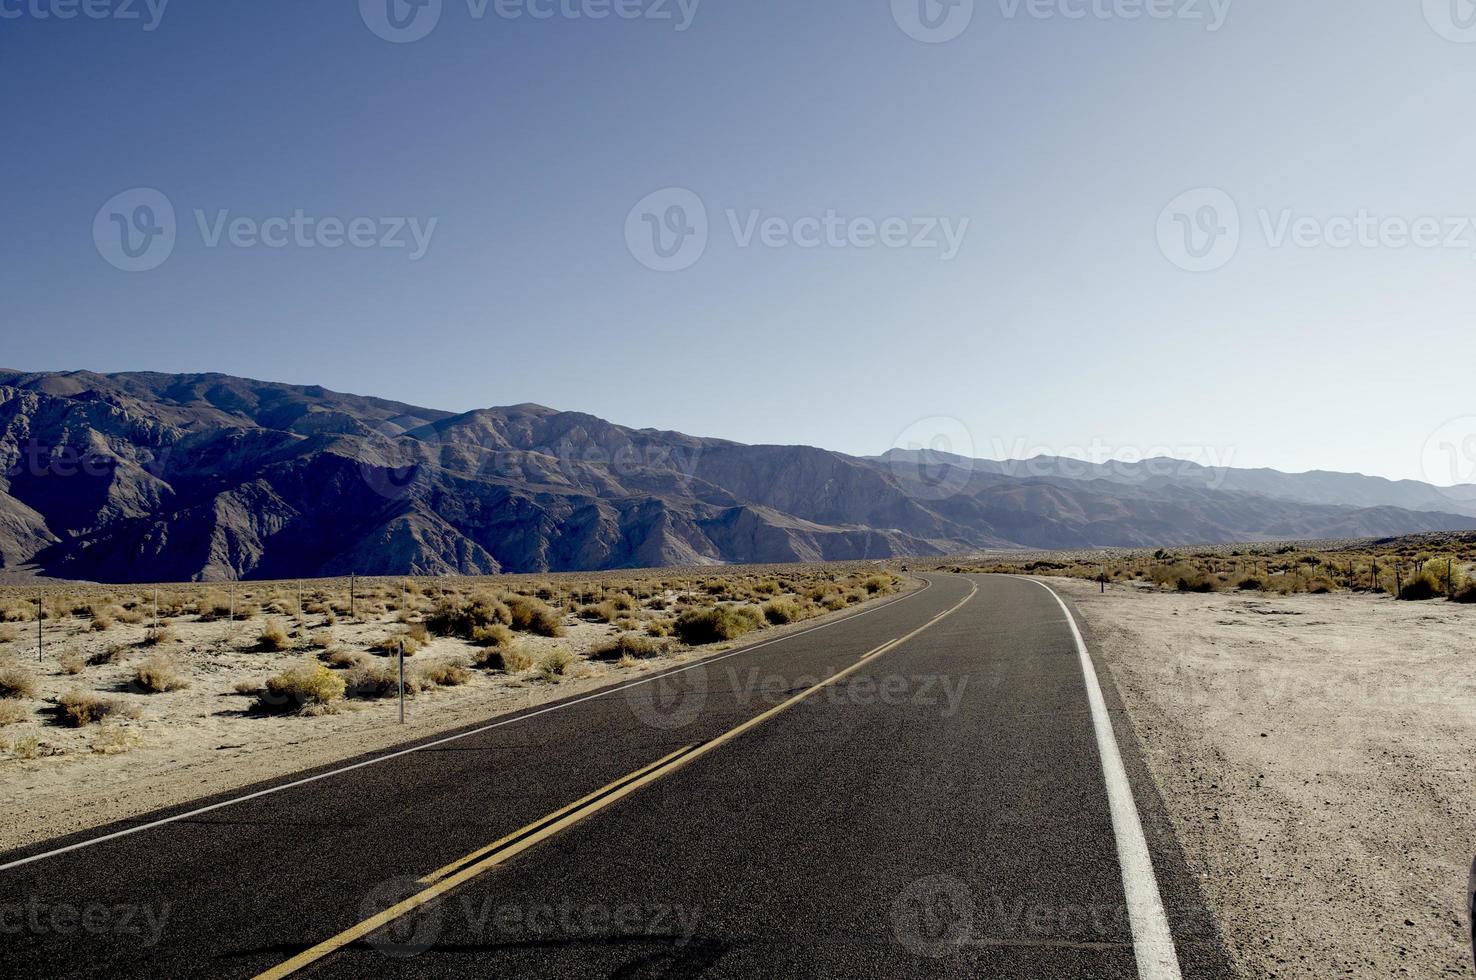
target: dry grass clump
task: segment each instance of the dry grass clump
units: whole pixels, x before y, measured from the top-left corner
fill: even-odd
[[[159,693],[185,689],[189,686],[189,682],[173,659],[159,655],[153,655],[138,664],[134,672],[135,679],[139,686],[150,692]]]
[[[453,661],[441,661],[417,665],[416,674],[419,680],[428,686],[446,687],[463,685],[469,682],[472,676],[471,671],[463,664]]]
[[[781,598],[768,601],[762,607],[762,611],[765,618],[771,625],[782,625],[795,622],[805,617],[805,610],[799,603],[792,599]]]
[[[575,657],[571,652],[561,647],[555,647],[543,655],[537,663],[538,675],[540,679],[552,683],[559,683],[567,677],[570,669],[575,662]]]
[[[21,723],[30,717],[30,713],[20,705],[10,701],[0,701],[0,727]]]
[[[122,643],[112,643],[102,650],[94,653],[87,660],[88,666],[101,666],[123,661],[134,654],[134,649]]]
[[[321,664],[309,662],[292,667],[268,679],[258,697],[259,709],[271,712],[301,711],[307,713],[318,713],[343,698],[346,688],[346,681]]]
[[[327,630],[320,630],[311,634],[308,638],[309,646],[314,649],[325,650],[333,646],[333,634]]]
[[[675,627],[678,636],[687,644],[695,646],[731,640],[763,627],[765,621],[762,612],[756,607],[748,605],[741,606],[719,605],[688,611],[677,619]]]
[[[59,717],[64,723],[74,727],[84,727],[113,717],[138,718],[138,712],[118,699],[105,697],[87,692],[75,690],[60,696],[56,702],[60,710]]]
[[[113,628],[121,610],[116,607],[109,606],[94,609],[89,629],[98,632],[105,632]]]
[[[453,594],[442,598],[426,618],[425,625],[435,635],[474,640],[476,632],[496,625],[511,626],[513,622],[513,614],[507,605],[496,597],[486,594],[477,595],[470,598]]]
[[[15,628],[0,621],[0,644],[12,643],[16,641],[17,635]]]
[[[471,642],[480,647],[494,649],[503,649],[512,645],[515,636],[507,626],[500,624],[476,627],[472,633]]]
[[[351,669],[345,676],[346,687],[350,697],[371,699],[397,697],[400,689],[399,671],[396,664],[370,663]],[[405,694],[412,697],[422,689],[422,680],[416,672],[407,671],[405,678]]]
[[[14,667],[0,669],[0,699],[7,698],[33,698],[36,694],[36,684],[34,676],[28,671]]]
[[[173,630],[167,626],[161,626],[158,630],[149,630],[142,642],[142,646],[153,647],[162,645],[176,641],[177,637]]]
[[[592,659],[603,661],[621,660],[628,658],[633,660],[646,659],[662,655],[667,651],[667,645],[651,638],[630,634],[626,634],[611,642],[594,649],[590,655]]]
[[[529,669],[533,664],[533,658],[525,650],[510,646],[501,648],[490,648],[478,651],[474,658],[476,666],[491,670],[497,670],[510,674],[520,673]]]
[[[370,662],[368,656],[361,652],[342,649],[330,649],[319,655],[320,659],[326,664],[333,668],[345,669],[364,666]]]
[[[558,637],[563,635],[564,631],[558,615],[554,610],[540,600],[532,597],[519,595],[507,595],[504,600],[511,614],[511,625],[515,630],[532,633],[547,637]]]
[[[289,650],[292,645],[292,640],[286,628],[279,620],[269,619],[263,626],[257,640],[258,649],[269,652],[281,652]]]
[[[76,675],[82,673],[86,665],[86,661],[75,649],[67,648],[57,657],[58,666],[64,675]]]

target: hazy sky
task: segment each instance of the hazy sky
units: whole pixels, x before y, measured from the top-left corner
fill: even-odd
[[[0,0],[0,73],[7,94],[0,189],[0,365],[24,369],[215,371],[336,388],[453,410],[532,401],[621,421],[754,442],[802,442],[863,454],[946,435],[953,449],[994,457],[1045,452],[1101,457],[1163,452],[1229,465],[1343,469],[1445,482],[1476,476],[1475,302],[1476,12],[1468,0],[953,0],[416,0],[249,0]]]

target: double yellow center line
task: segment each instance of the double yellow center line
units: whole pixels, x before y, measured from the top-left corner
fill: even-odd
[[[290,976],[421,907],[654,782],[682,768],[853,673],[956,612],[977,595],[977,586],[971,583],[971,591],[963,599],[913,631],[873,649],[855,663],[781,703],[706,742],[690,744],[502,838],[418,879],[427,888],[258,975],[256,980],[273,980]]]

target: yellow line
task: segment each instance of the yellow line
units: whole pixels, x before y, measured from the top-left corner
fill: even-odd
[[[428,888],[310,948],[283,963],[256,976],[255,980],[277,980],[291,975],[396,920],[646,786],[682,768],[840,680],[953,614],[977,594],[977,585],[971,582],[971,592],[960,601],[907,635],[884,643],[853,665],[713,739],[695,747],[687,746],[536,822],[421,879]]]

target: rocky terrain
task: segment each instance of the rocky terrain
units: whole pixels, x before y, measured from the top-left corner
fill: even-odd
[[[484,574],[685,565],[874,559],[966,553],[986,549],[1130,547],[1288,538],[1368,536],[1476,527],[1476,518],[1458,512],[1395,506],[1367,477],[1309,483],[1301,500],[1281,493],[1290,476],[1266,492],[1084,474],[1013,475],[1003,464],[901,453],[867,459],[801,446],[755,446],[615,425],[592,416],[527,405],[454,414],[378,399],[220,375],[0,373],[0,573],[115,582],[290,578],[339,575]],[[1401,493],[1399,500],[1449,500],[1432,486],[1427,494]]]

